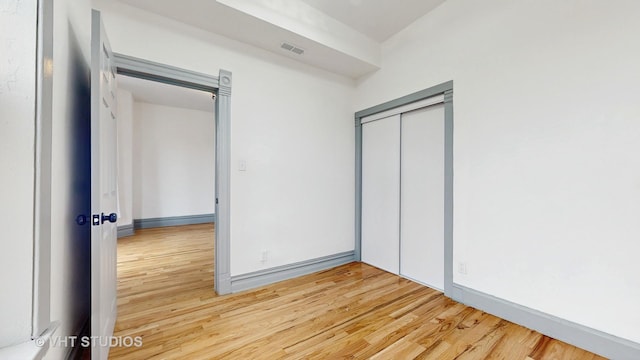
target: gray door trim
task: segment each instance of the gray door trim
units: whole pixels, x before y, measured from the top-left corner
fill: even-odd
[[[446,296],[451,297],[453,286],[453,81],[449,81],[360,111],[355,113],[355,157],[356,162],[355,181],[355,259],[361,262],[362,186],[362,118],[426,99],[438,95],[444,94],[445,116],[445,159],[444,222],[444,292]]]
[[[215,166],[216,180],[215,199],[211,199],[216,202],[216,223],[214,275],[215,276],[214,285],[216,292],[221,295],[231,293],[230,260],[230,154],[231,98],[232,72],[220,69],[218,77],[175,67],[130,56],[114,53],[118,74],[124,75],[200,90],[208,91],[215,94],[216,114],[215,118],[216,126],[216,162]]]
[[[215,288],[219,295],[228,294],[232,292],[230,269],[230,229],[231,223],[230,218],[231,212],[230,207],[231,139],[231,123],[230,119],[231,109],[231,96],[232,72],[220,69],[218,95],[216,99],[216,166],[215,170],[216,184],[215,194],[216,198],[215,257]]]
[[[53,59],[53,4],[49,1],[37,1],[37,19],[32,19],[37,25],[37,58],[35,140],[34,229],[33,299],[32,338],[36,338],[51,328],[50,307],[51,282],[50,278],[51,268],[51,218],[52,148],[52,122],[53,76],[51,59]]]
[[[217,90],[219,86],[219,78],[214,76],[155,62],[121,54],[114,53],[119,74],[174,85],[200,90],[213,92]]]

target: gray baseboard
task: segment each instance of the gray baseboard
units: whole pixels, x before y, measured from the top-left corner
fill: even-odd
[[[216,221],[215,214],[204,214],[202,215],[198,215],[180,216],[157,218],[138,219],[134,219],[133,224],[133,229],[139,229],[175,226],[208,223],[212,223]]]
[[[258,287],[316,272],[328,269],[355,261],[355,255],[354,251],[350,251],[291,264],[258,271],[231,277],[231,291],[233,293]]]
[[[120,226],[117,227],[117,236],[118,238],[130,236],[134,235],[134,223],[126,225]]]
[[[640,359],[640,344],[621,338],[557,317],[471,289],[454,283],[452,296],[454,300],[534,330],[553,338],[560,340],[610,359],[623,360],[635,360]]]

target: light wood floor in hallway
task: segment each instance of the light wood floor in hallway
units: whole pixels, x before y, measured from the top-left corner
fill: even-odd
[[[509,322],[447,299],[439,292],[364,264],[355,263],[250,291],[219,297],[213,292],[213,224],[141,230],[132,237],[120,239],[118,246],[118,315],[115,336],[142,336],[143,347],[116,347],[111,349],[110,359],[412,359],[504,359],[513,360],[576,359],[585,360],[602,358]]]

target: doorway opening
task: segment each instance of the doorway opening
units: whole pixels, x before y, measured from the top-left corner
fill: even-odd
[[[117,75],[118,93],[117,119],[118,143],[118,211],[120,215],[118,230],[118,298],[134,301],[148,293],[172,292],[178,285],[182,291],[196,287],[213,288],[215,201],[215,106],[213,93],[125,75]],[[174,280],[173,286],[165,281],[149,281],[148,273]],[[148,282],[143,286],[130,286],[141,281]],[[193,264],[193,257],[197,255],[197,264]]]
[[[118,125],[119,189],[120,235],[128,235],[133,230],[158,227],[210,223],[215,222],[215,122],[213,94],[206,92],[118,74]]]
[[[230,204],[230,107],[232,74],[222,69],[217,77],[120,54],[114,54],[118,78],[134,78],[139,81],[153,81],[157,85],[170,85],[175,91],[178,86],[183,91],[188,90],[207,93],[209,101],[200,98],[201,106],[208,107],[213,96],[214,102],[208,109],[212,109],[209,125],[212,132],[203,136],[215,136],[213,152],[214,152],[213,165],[214,191],[207,196],[201,192],[199,198],[190,201],[200,203],[201,209],[206,209],[207,204],[213,204],[213,212],[197,214],[185,215],[147,218],[147,223],[143,219],[136,225],[140,227],[158,225],[178,225],[199,222],[210,222],[215,218],[215,251],[209,255],[213,258],[214,274],[214,287],[218,294],[230,294],[230,269],[229,222]],[[177,128],[165,128],[157,131],[168,139],[172,139],[183,129],[178,122]],[[167,117],[166,109],[162,110],[149,106],[145,111],[160,117]],[[168,176],[180,175],[197,178],[198,174],[184,174],[185,169],[169,171]],[[139,216],[144,211],[156,211],[168,204],[156,204],[153,210],[140,208],[136,209]],[[163,177],[162,172],[150,175],[151,180]],[[172,157],[172,152],[162,152],[161,157]],[[193,165],[197,172],[206,168]],[[181,164],[183,166],[193,159],[189,158]],[[148,184],[137,183],[140,188]],[[145,189],[150,191],[153,198],[153,189]],[[132,208],[131,220],[135,214]],[[198,156],[196,151],[190,155]],[[153,143],[155,136],[148,142]],[[145,192],[139,191],[140,196]],[[174,94],[174,98],[181,97]],[[137,172],[145,169],[136,169]],[[174,174],[181,171],[183,174]],[[196,97],[190,96],[191,100]]]

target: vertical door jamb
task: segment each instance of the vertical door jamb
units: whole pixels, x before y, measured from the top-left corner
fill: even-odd
[[[32,312],[33,319],[32,338],[37,338],[46,330],[50,330],[58,325],[50,324],[50,299],[51,287],[50,283],[51,261],[51,221],[52,123],[53,73],[52,63],[53,59],[53,4],[49,1],[38,1],[37,65],[36,120],[35,176],[34,231],[33,297]]]
[[[224,69],[219,71],[219,84],[216,101],[216,201],[215,271],[214,276],[215,290],[220,294],[226,294],[231,293],[230,258],[230,141],[231,137],[230,128],[230,114],[232,74]]]

